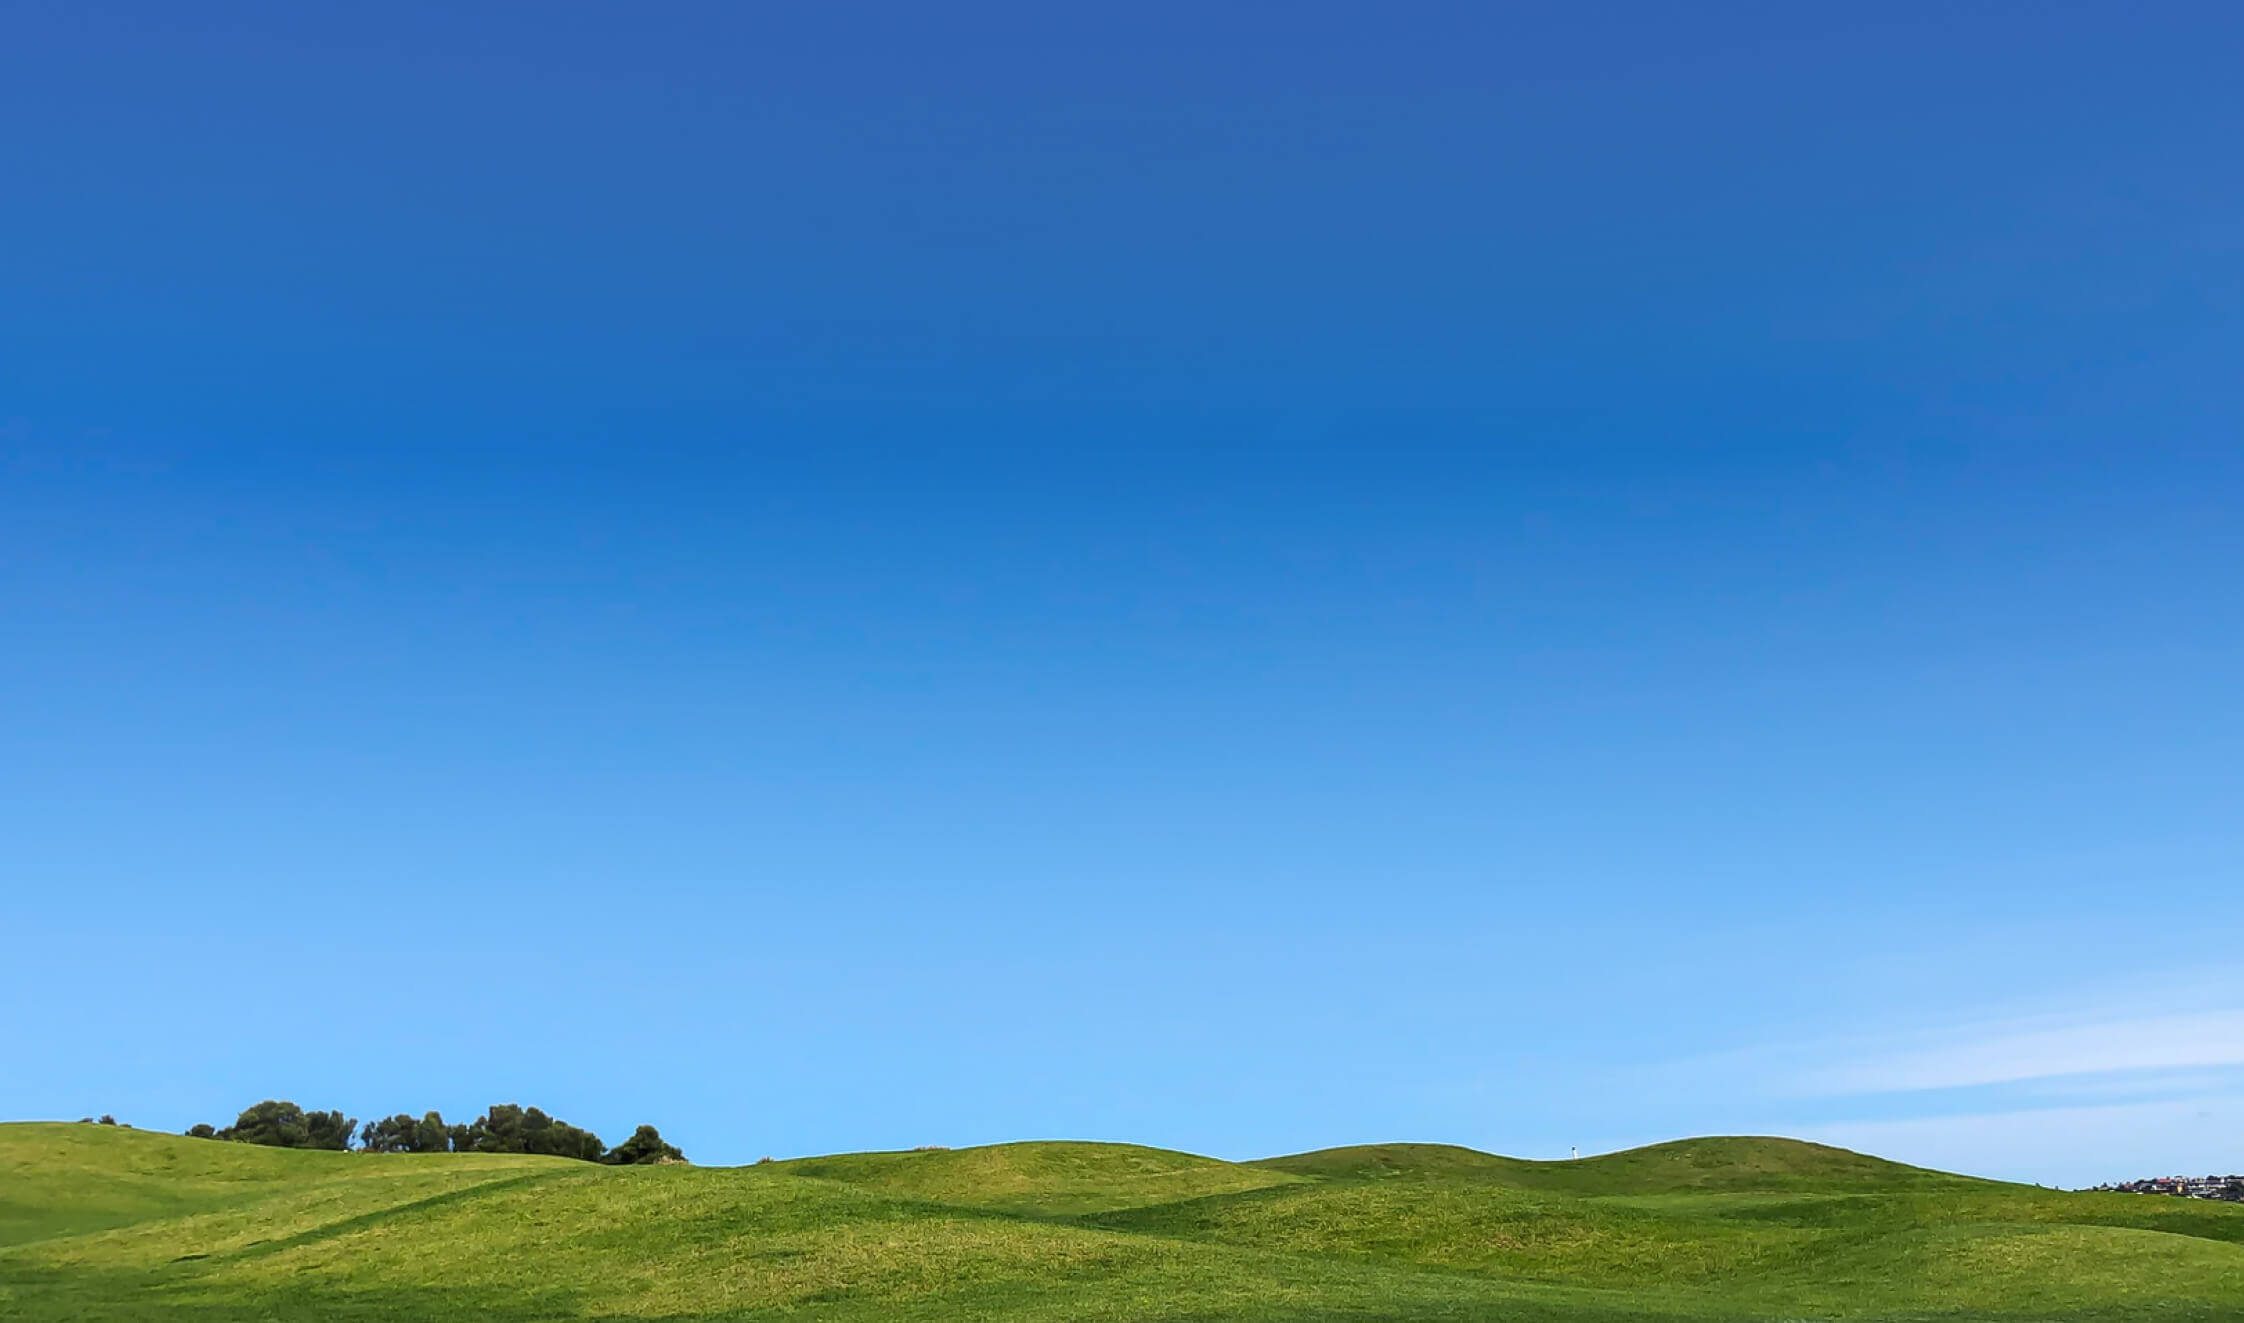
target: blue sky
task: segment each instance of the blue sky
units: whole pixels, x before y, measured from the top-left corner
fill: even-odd
[[[1399,1137],[1549,1157],[1701,1132],[1792,1132],[1965,1170],[2063,1183],[2244,1165],[2244,587],[2244,197],[2238,13],[2222,5],[1283,5],[389,5],[375,11],[90,3],[13,5],[0,31],[0,846],[7,921],[0,1113],[186,1126],[273,1094],[360,1114],[530,1101],[615,1138],[650,1120],[703,1160],[1047,1136],[1130,1139],[1235,1157]]]

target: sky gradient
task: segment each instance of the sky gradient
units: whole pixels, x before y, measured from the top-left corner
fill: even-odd
[[[1705,1132],[1794,1133],[1960,1170],[2065,1184],[2244,1165],[2244,176],[2244,19],[2232,5],[976,5],[151,5],[11,5],[0,31],[0,842],[2,1117],[93,1115],[175,1130],[274,1095],[362,1116],[523,1100],[617,1139],[650,1120],[699,1160],[1039,1137],[1126,1139],[1237,1157],[1384,1138],[1442,1140],[1543,1158]]]

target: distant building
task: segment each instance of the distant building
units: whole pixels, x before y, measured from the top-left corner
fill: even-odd
[[[2093,1187],[2094,1191],[2161,1195],[2244,1203],[2244,1175],[2210,1175],[2202,1177],[2173,1176],[2151,1178]]]

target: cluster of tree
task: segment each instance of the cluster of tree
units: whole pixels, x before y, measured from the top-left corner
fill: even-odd
[[[417,1121],[405,1113],[366,1123],[360,1133],[361,1146],[368,1151],[387,1153],[407,1152],[424,1153],[468,1150],[467,1138],[469,1127],[462,1125],[448,1125],[440,1113],[432,1110]]]
[[[358,1122],[339,1111],[307,1111],[292,1101],[265,1100],[241,1112],[233,1125],[217,1130],[205,1123],[189,1129],[187,1135],[279,1147],[332,1150],[349,1149]]]
[[[233,1125],[220,1130],[204,1123],[186,1132],[192,1136],[284,1147],[340,1150],[349,1148],[355,1133],[362,1151],[382,1153],[470,1152],[549,1155],[621,1165],[684,1161],[682,1151],[662,1139],[655,1126],[641,1125],[628,1140],[610,1150],[595,1133],[553,1118],[539,1108],[497,1103],[469,1124],[449,1123],[433,1109],[417,1119],[404,1112],[368,1123],[363,1128],[339,1111],[308,1112],[292,1102],[268,1100],[244,1111]]]

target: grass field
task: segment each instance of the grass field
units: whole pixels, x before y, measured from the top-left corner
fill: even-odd
[[[2146,1196],[2063,1194],[1934,1173],[1784,1139],[1701,1139],[1570,1162],[1538,1163],[1425,1144],[1353,1147],[1242,1165],[1122,1144],[1028,1143],[967,1150],[837,1156],[743,1168],[599,1167],[561,1159],[291,1152],[82,1124],[0,1124],[0,1320],[248,1321],[809,1318],[852,1320],[1632,1320],[2244,1320],[2244,1208]]]

